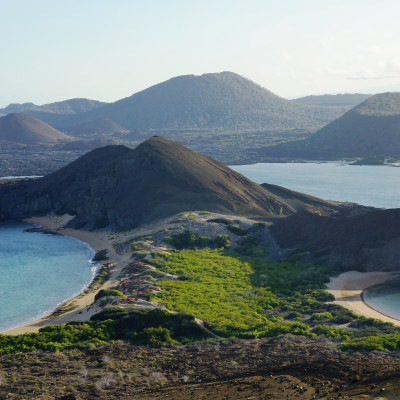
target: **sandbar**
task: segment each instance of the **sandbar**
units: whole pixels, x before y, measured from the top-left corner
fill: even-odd
[[[363,291],[373,286],[395,278],[399,276],[399,272],[366,272],[351,271],[340,274],[339,277],[331,278],[329,283],[327,285],[327,291],[334,295],[335,299],[335,303],[340,305],[360,315],[363,315],[367,317],[380,319],[386,322],[392,322],[395,326],[400,326],[400,320],[393,318],[374,309],[367,305],[363,300],[362,295]]]

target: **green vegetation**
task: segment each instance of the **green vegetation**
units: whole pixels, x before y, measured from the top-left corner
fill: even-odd
[[[330,296],[319,291],[306,290],[318,287],[328,278],[314,266],[304,267],[292,261],[284,263],[273,262],[262,259],[240,259],[234,253],[221,250],[204,249],[175,251],[169,255],[159,254],[158,259],[154,264],[164,271],[179,276],[183,279],[176,281],[163,281],[159,282],[163,292],[152,296],[152,300],[160,301],[170,309],[191,314],[205,321],[212,330],[221,336],[249,337],[270,336],[287,333],[311,336],[310,326],[304,323],[284,321],[279,315],[269,315],[269,310],[286,311],[296,307],[298,312],[310,310],[310,303],[319,311],[323,305],[322,300]],[[295,299],[282,297],[287,293],[293,293],[296,289],[306,291],[302,296],[299,292]],[[309,278],[308,282],[301,281],[301,275]],[[300,304],[294,303],[300,299],[304,301]]]
[[[377,336],[371,336],[352,339],[346,341],[340,344],[339,348],[343,350],[352,352],[361,351],[390,351],[399,350],[400,338],[400,334],[384,334]]]
[[[108,260],[108,259],[107,255],[108,251],[107,249],[103,249],[96,252],[96,253],[94,257],[93,256],[93,261],[97,262],[101,261]]]
[[[266,224],[254,224],[240,239],[234,251],[229,249],[230,241],[228,235],[218,235],[214,239],[187,231],[170,237],[165,240],[180,250],[172,250],[168,253],[152,253],[150,261],[158,270],[148,272],[148,278],[163,290],[156,293],[146,293],[147,298],[165,305],[171,312],[161,309],[133,311],[127,307],[108,307],[85,323],[78,322],[60,326],[47,326],[36,333],[14,336],[0,335],[0,353],[28,352],[35,350],[54,351],[68,348],[94,346],[118,340],[154,347],[187,343],[207,338],[210,333],[195,322],[195,317],[203,320],[206,327],[219,336],[227,338],[251,338],[276,336],[288,333],[307,337],[324,336],[337,343],[339,348],[347,352],[366,351],[391,351],[400,349],[400,328],[376,319],[361,317],[332,302],[335,298],[323,289],[331,276],[342,271],[322,266],[300,262],[304,254],[295,254],[283,261],[271,261],[259,240]],[[114,297],[125,297],[123,293],[114,289],[103,290],[96,294],[95,299],[106,303]],[[136,241],[131,244],[131,251],[135,251],[148,243]],[[175,275],[180,279],[164,279],[164,273]],[[102,270],[103,275],[110,272],[107,268]],[[228,225],[232,222],[217,221]]]
[[[288,333],[307,336],[324,336],[341,343],[339,348],[349,351],[392,350],[396,335],[400,336],[400,329],[389,323],[369,318],[361,317],[338,305],[329,303],[335,299],[332,295],[322,290],[331,276],[342,271],[300,262],[302,254],[296,254],[286,260],[279,262],[272,261],[265,257],[265,251],[259,243],[260,227],[242,238],[235,251],[203,249],[174,251],[170,254],[158,254],[152,263],[163,271],[180,276],[181,280],[162,280],[157,283],[164,290],[150,298],[162,303],[169,309],[191,314],[203,320],[210,329],[220,336],[229,337],[251,337],[272,336]],[[378,340],[373,338],[386,334],[389,339]],[[335,324],[349,324],[349,328],[338,328]]]
[[[188,230],[187,230],[182,233],[177,234],[172,236],[165,239],[165,242],[173,246],[177,249],[190,249],[210,247],[214,247],[219,248],[223,247],[225,248],[230,246],[230,238],[226,235],[218,235],[215,239],[205,236],[200,236]]]
[[[103,297],[126,297],[121,291],[113,289],[107,289],[109,290],[101,289],[95,296],[95,301]]]
[[[17,336],[0,335],[0,354],[10,354],[18,352],[29,352],[37,350],[54,351],[77,347],[95,346],[118,340],[125,340],[135,344],[158,346],[176,343],[187,343],[193,340],[205,339],[208,335],[205,330],[196,324],[192,316],[180,313],[172,314],[165,310],[160,309],[133,311],[129,311],[118,308],[110,308],[94,316],[91,321],[85,323],[75,322],[65,325],[50,325],[40,329],[39,333],[29,333]]]
[[[227,225],[228,230],[235,234],[235,235],[242,236],[246,235],[247,234],[247,230],[237,225],[234,225],[231,220],[224,218],[215,218],[207,220],[207,222],[222,223],[226,225]]]

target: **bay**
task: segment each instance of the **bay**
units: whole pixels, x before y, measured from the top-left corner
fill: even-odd
[[[383,284],[375,286],[371,288],[364,291],[363,296],[364,302],[372,308],[384,314],[400,320],[400,311],[399,307],[400,301],[400,283],[393,284],[391,283]]]
[[[400,208],[400,168],[389,166],[356,166],[338,162],[328,162],[326,163],[263,163],[248,165],[231,166],[231,168],[257,183],[268,183],[278,185],[327,200],[346,201],[379,208]]]
[[[94,255],[94,251],[88,244],[67,236],[58,236],[39,233],[25,232],[24,230],[33,226],[23,222],[5,222],[0,224],[0,332],[25,324],[49,314],[56,308],[68,299],[72,298],[87,288],[97,271],[97,265],[90,261]]]

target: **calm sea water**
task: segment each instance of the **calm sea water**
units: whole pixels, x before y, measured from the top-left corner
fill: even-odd
[[[96,274],[97,265],[90,262],[94,254],[93,249],[85,243],[70,237],[24,232],[24,230],[33,226],[19,222],[7,222],[0,225],[0,332],[19,326],[48,314],[64,301],[76,295],[85,289]]]
[[[231,168],[257,183],[267,183],[280,185],[290,189],[329,200],[354,202],[359,204],[381,208],[400,208],[400,168],[388,166],[354,166],[337,162],[327,163],[288,163],[284,164],[272,163],[262,163],[251,165],[233,166]]]
[[[364,292],[364,301],[372,308],[385,314],[400,320],[400,311],[399,307],[400,301],[400,285],[386,284],[388,285],[383,284],[372,288]]]

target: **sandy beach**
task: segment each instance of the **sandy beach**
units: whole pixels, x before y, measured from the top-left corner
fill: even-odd
[[[65,224],[73,217],[52,215],[44,217],[34,217],[25,220],[30,223],[40,225],[44,228],[56,231],[64,235],[73,237],[89,244],[96,252],[103,249],[108,249],[107,255],[110,259],[105,262],[113,264],[111,277],[103,284],[101,288],[107,288],[116,285],[118,277],[123,267],[129,263],[130,253],[119,254],[115,252],[109,232],[98,232],[70,229],[64,229]],[[74,303],[74,310],[52,318],[45,317],[27,324],[2,333],[5,334],[18,335],[28,332],[36,332],[42,327],[51,324],[64,324],[73,321],[85,321],[89,319],[91,315],[99,311],[93,304],[95,294],[101,289],[99,288],[95,291],[91,291],[87,293],[83,293],[68,301],[67,303]]]
[[[399,275],[399,272],[368,272],[364,273],[355,271],[350,271],[341,274],[335,278],[331,278],[329,284],[327,285],[328,289],[327,291],[331,293],[335,296],[335,303],[336,303],[356,313],[367,317],[380,319],[386,322],[391,322],[397,326],[400,326],[400,321],[377,311],[368,306],[362,299],[362,292],[366,289],[377,284],[382,283]]]

